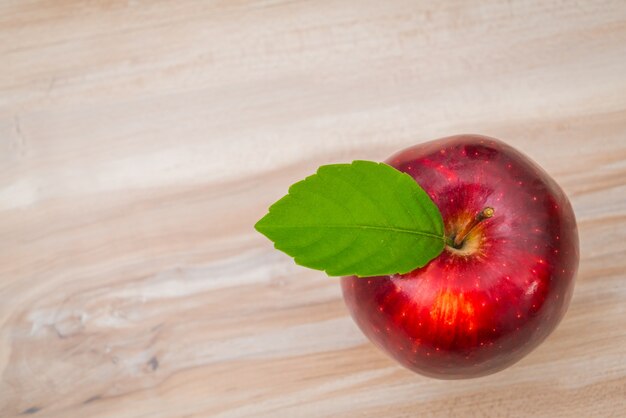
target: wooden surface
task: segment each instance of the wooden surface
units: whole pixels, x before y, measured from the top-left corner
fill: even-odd
[[[622,1],[364,1],[51,1],[1,0],[0,17],[0,415],[48,417],[407,417],[442,416],[625,417],[626,411],[626,3]],[[346,313],[337,280],[296,266],[251,227],[290,184],[313,172],[321,164],[362,159],[383,160],[393,152],[422,141],[461,132],[475,132],[503,138],[537,160],[567,190],[578,217],[581,242],[581,263],[572,306],[559,328],[542,346],[514,367],[495,375],[470,381],[438,381],[415,375],[392,362],[366,341]]]

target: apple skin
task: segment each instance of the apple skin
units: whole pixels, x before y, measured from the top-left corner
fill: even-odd
[[[424,143],[399,152],[385,162],[412,176],[431,197],[441,211],[447,236],[452,237],[486,207],[494,208],[494,216],[483,220],[473,228],[459,249],[447,245],[442,254],[423,267],[406,274],[364,278],[342,277],[341,282],[345,302],[356,323],[372,342],[404,366],[420,374],[443,379],[473,378],[497,372],[515,363],[535,348],[555,329],[567,310],[573,291],[579,256],[577,227],[571,204],[562,190],[548,174],[529,158],[499,140],[477,135],[460,135]]]

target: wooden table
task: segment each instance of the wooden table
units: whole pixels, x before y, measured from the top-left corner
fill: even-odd
[[[625,417],[626,413],[626,5],[623,1],[390,1],[45,1],[3,0],[0,11],[0,415],[48,417],[411,417],[440,416]],[[365,340],[345,311],[337,280],[297,266],[251,227],[290,184],[312,173],[321,164],[359,159],[381,160],[408,145],[460,132],[475,132],[502,138],[534,158],[565,188],[580,221],[581,261],[575,294],[566,318],[548,340],[520,363],[498,374],[476,380],[440,381],[418,376],[398,366]]]

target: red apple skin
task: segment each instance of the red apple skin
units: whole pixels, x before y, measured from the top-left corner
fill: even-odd
[[[397,153],[385,162],[412,176],[431,197],[441,211],[447,236],[452,236],[486,207],[495,209],[493,217],[483,220],[471,231],[460,250],[446,246],[442,254],[423,267],[406,274],[365,278],[343,277],[341,281],[344,298],[354,320],[371,341],[407,368],[424,375],[444,379],[472,378],[497,372],[515,363],[535,348],[553,331],[564,315],[572,295],[579,256],[577,227],[571,204],[562,190],[548,174],[529,158],[499,140],[477,135],[460,135],[424,143]]]

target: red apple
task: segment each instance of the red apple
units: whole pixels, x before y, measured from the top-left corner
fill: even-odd
[[[412,176],[431,197],[439,208],[443,217],[448,244],[442,254],[423,267],[406,274],[365,278],[345,277],[341,281],[345,301],[355,321],[369,339],[407,368],[422,374],[443,379],[470,378],[497,372],[517,362],[541,343],[555,328],[564,315],[572,295],[579,257],[577,227],[572,207],[563,191],[549,175],[529,158],[499,140],[475,135],[460,135],[418,145],[400,152],[385,162]]]

